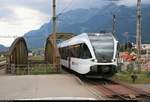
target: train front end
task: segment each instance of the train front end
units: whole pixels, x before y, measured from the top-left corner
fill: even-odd
[[[99,33],[95,33],[93,34],[88,34],[89,39],[92,47],[93,51],[94,58],[91,60],[93,63],[90,68],[90,72],[88,74],[96,75],[104,77],[110,77],[114,75],[117,71],[117,67],[118,63],[117,65],[118,52],[117,48],[118,42],[115,38],[111,33],[104,33],[104,34]]]

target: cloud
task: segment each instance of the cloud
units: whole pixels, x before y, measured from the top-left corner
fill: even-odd
[[[11,35],[12,36],[16,36],[14,35],[20,36],[25,35],[23,34],[31,30],[38,29],[41,25],[49,20],[49,16],[43,13],[36,10],[20,6],[16,6],[8,8],[12,10],[11,14],[13,15],[6,14],[10,12],[8,12],[4,15],[1,17],[0,18],[0,35],[3,36]],[[5,38],[3,40],[2,38],[0,43],[6,45],[6,46],[10,46],[12,42],[15,39],[11,39]]]
[[[50,8],[51,4],[51,1],[53,0],[0,0],[0,4],[1,8],[3,6],[7,7],[5,6],[20,6],[32,9],[37,10],[44,13],[47,13],[51,10],[47,9]]]
[[[51,17],[52,5],[52,0],[0,0],[0,13],[0,36],[8,36],[6,35],[16,36],[14,35],[20,36],[25,35],[23,34],[29,31],[32,30],[39,28],[42,24],[48,22]],[[65,11],[63,12],[65,12],[71,9],[81,8],[85,8],[96,7],[93,5],[95,5],[99,6],[103,4],[96,4],[96,2],[102,1],[100,0],[89,0],[87,3],[87,0],[57,0],[57,12],[62,12],[63,8]],[[5,39],[0,38],[0,44],[3,44],[7,46],[10,46],[14,39],[10,38],[3,38]]]
[[[0,36],[5,36],[10,35],[14,36],[15,35],[21,36],[25,33],[31,30],[37,29],[38,28],[43,24],[47,22],[48,22],[51,17],[52,5],[52,0],[0,0]],[[83,8],[100,8],[104,6],[105,5],[107,5],[112,2],[107,2],[110,0],[57,0],[57,13],[64,12],[65,12],[72,9]],[[116,4],[121,5],[125,5],[132,6],[136,4],[136,0],[121,0],[123,1],[116,2]],[[4,39],[0,38],[0,44],[3,44],[7,46],[10,46],[13,40],[14,39]],[[150,3],[149,0],[142,0],[142,3]]]
[[[67,10],[81,8],[88,8],[86,9],[91,8],[99,8],[103,7],[103,6],[108,4],[107,0],[57,0],[59,8],[59,11],[61,11],[60,8],[62,9],[63,8],[68,7]]]
[[[122,0],[116,3],[119,5],[123,5],[130,6],[135,6],[137,4],[137,0]],[[150,0],[141,0],[141,3],[144,4],[150,4]]]
[[[1,8],[3,6],[20,6],[32,9],[37,10],[43,13],[50,14],[51,14],[52,8],[52,0],[0,0],[0,4]],[[101,7],[106,4],[107,0],[87,0],[89,1],[85,0],[56,0],[57,6],[57,11],[59,12],[63,10],[61,9],[67,8],[66,11],[71,10],[69,9],[84,8],[89,8],[93,7],[94,8]]]

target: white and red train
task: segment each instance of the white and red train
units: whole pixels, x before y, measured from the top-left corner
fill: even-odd
[[[72,38],[68,40],[58,44],[59,52],[60,50],[61,60],[61,65],[74,71],[80,74],[89,75],[97,75],[101,77],[110,77],[116,73],[118,64],[117,62],[118,58],[118,42],[112,34],[113,33],[83,33],[79,35]]]

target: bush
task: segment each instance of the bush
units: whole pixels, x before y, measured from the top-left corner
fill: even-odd
[[[133,63],[127,65],[127,70],[130,74],[134,71],[134,67]]]

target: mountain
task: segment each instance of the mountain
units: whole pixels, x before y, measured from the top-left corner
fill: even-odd
[[[59,15],[59,18],[57,23],[59,27],[58,31],[63,32],[71,32],[73,31],[69,30],[72,25],[80,23],[84,23],[85,22],[90,18],[97,13],[99,9],[93,8],[91,9],[78,9],[69,11],[65,13],[62,14],[64,15]],[[43,48],[45,44],[45,39],[49,36],[47,35],[51,34],[52,28],[51,21],[48,23],[47,23],[40,27],[40,29],[36,30],[30,31],[24,35],[25,39],[26,39],[27,43],[29,49],[36,48]]]
[[[9,49],[8,48],[0,44],[0,52],[5,52]]]
[[[104,31],[111,32],[112,30],[112,12],[116,14],[116,22],[117,20],[116,27],[116,31],[117,37],[120,42],[126,42],[127,38],[129,41],[135,42],[136,34],[136,7],[129,7],[122,5],[119,6],[114,4],[110,4],[100,9],[95,8],[87,9],[78,9],[69,11],[59,15],[58,18],[59,18],[57,22],[58,28],[58,32],[71,32],[77,35],[84,32],[97,32]],[[44,24],[41,28],[37,30],[31,31],[25,34],[25,37],[27,41],[29,49],[32,48],[43,48],[45,43],[45,41],[48,35],[51,33],[52,29],[51,21],[48,23]],[[150,26],[149,28],[150,22],[149,18],[150,16],[150,5],[142,5],[142,42],[145,43],[150,43],[149,38],[150,40],[149,32],[150,34]],[[125,36],[125,32],[128,32],[128,38]]]

